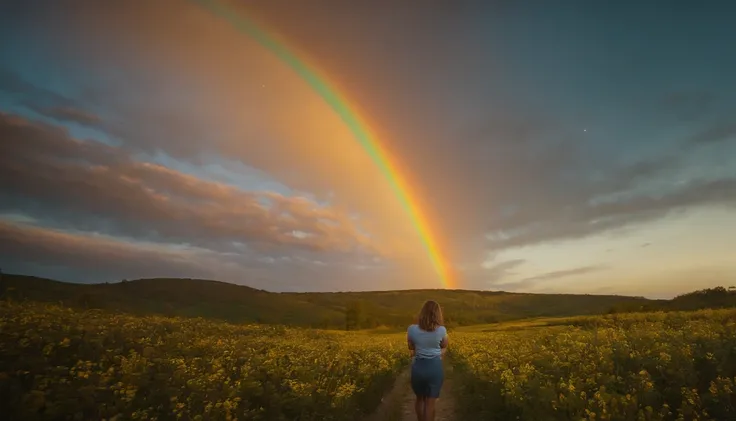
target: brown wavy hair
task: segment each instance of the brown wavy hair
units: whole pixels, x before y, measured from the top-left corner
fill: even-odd
[[[440,305],[435,301],[429,300],[424,303],[417,318],[417,323],[420,328],[425,331],[433,331],[444,324],[442,311]]]

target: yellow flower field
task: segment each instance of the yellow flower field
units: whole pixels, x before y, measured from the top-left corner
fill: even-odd
[[[259,325],[238,325],[195,319],[117,315],[94,311],[75,311],[57,306],[1,303],[0,309],[0,407],[4,419],[23,420],[75,419],[80,420],[159,420],[170,419],[193,420],[352,420],[379,404],[383,392],[408,360],[403,335],[376,335],[297,329]]]
[[[458,394],[458,408],[465,409],[461,419],[556,420],[736,420],[736,395],[734,389],[736,370],[736,310],[708,310],[689,313],[663,313],[579,318],[569,321],[573,325],[533,328],[510,332],[464,333],[453,334],[450,353],[462,384]]]
[[[94,311],[77,311],[50,305],[0,303],[0,411],[6,419],[23,420],[75,419],[80,420],[358,420],[376,407],[396,376],[409,363],[404,334],[323,331],[262,325],[236,325],[199,319],[131,316]],[[688,313],[657,313],[573,318],[544,321],[550,325],[484,332],[451,331],[450,362],[455,365],[453,396],[458,420],[736,420],[736,310],[708,310]]]

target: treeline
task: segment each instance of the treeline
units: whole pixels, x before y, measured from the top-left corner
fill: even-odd
[[[720,286],[718,287],[703,289],[677,296],[671,300],[665,301],[655,301],[640,303],[617,303],[608,310],[608,314],[638,312],[673,311],[691,311],[705,309],[711,309],[736,308],[736,287],[732,286],[728,288]]]
[[[382,313],[381,307],[374,302],[365,300],[357,300],[348,302],[345,309],[345,330],[351,330],[372,329],[384,327],[389,328],[401,327],[402,328],[406,327],[408,323],[413,323],[416,316],[409,311],[393,316]],[[509,315],[505,317],[501,315],[491,314],[487,312],[476,314],[466,310],[458,310],[444,316],[445,325],[449,327],[494,323],[507,320],[511,318],[518,318],[518,315]]]

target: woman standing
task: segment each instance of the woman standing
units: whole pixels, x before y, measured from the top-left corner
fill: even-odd
[[[411,385],[416,397],[415,407],[418,421],[433,421],[435,416],[435,402],[439,397],[444,378],[442,359],[447,349],[448,339],[440,305],[436,302],[431,300],[424,303],[418,317],[417,323],[409,326],[407,333],[408,346],[411,352],[413,359],[411,371]]]

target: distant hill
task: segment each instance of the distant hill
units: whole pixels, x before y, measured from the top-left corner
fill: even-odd
[[[113,310],[136,314],[156,314],[174,316],[215,318],[233,322],[256,322],[260,323],[314,326],[324,325],[333,326],[344,325],[344,313],[328,309],[284,295],[218,281],[194,279],[145,279],[99,284],[75,284],[28,276],[3,274],[0,283],[0,297],[21,300],[61,303],[73,307]]]
[[[434,299],[442,303],[447,325],[467,325],[505,321],[534,317],[555,317],[676,308],[686,309],[705,308],[717,298],[719,306],[731,306],[736,296],[726,289],[710,295],[698,292],[669,301],[610,295],[538,294],[458,290],[414,290],[367,292],[321,293],[275,293],[218,281],[194,279],[145,279],[99,284],[75,284],[22,275],[2,274],[0,280],[0,299],[24,300],[59,303],[72,307],[101,309],[138,314],[155,314],[173,316],[214,318],[237,323],[250,322],[342,329],[346,328],[346,313],[348,324],[355,328],[368,328],[380,326],[402,327],[412,320],[422,303],[428,299]]]

